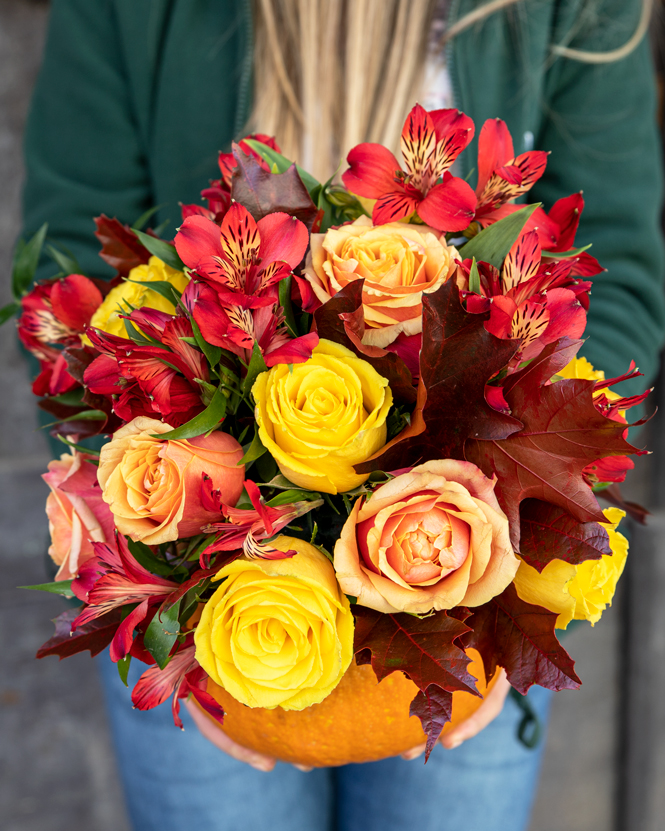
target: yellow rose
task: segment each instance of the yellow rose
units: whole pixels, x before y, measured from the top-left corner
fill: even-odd
[[[189,439],[163,440],[152,436],[172,431],[170,426],[154,419],[137,417],[114,433],[112,440],[102,447],[97,475],[104,501],[109,505],[119,531],[135,540],[154,545],[198,534],[203,526],[220,519],[219,513],[202,502],[202,474],[208,474],[213,489],[219,489],[223,503],[233,506],[238,501],[244,485],[244,465],[238,464],[243,455],[242,448],[232,436],[219,431]]]
[[[224,581],[205,605],[195,633],[196,659],[211,678],[237,700],[250,707],[274,708],[279,706],[287,710],[301,710],[321,701],[332,692],[351,663],[353,652],[353,620],[348,599],[340,590],[330,561],[313,546],[299,539],[282,536],[270,543],[281,551],[296,550],[297,554],[289,559],[257,560],[238,559],[221,569],[213,579]]]
[[[170,283],[181,293],[189,282],[189,277],[182,272],[172,268],[155,256],[151,256],[148,263],[136,267],[130,271],[127,280],[112,289],[90,319],[90,326],[115,336],[126,337],[126,330],[120,314],[128,314],[132,308],[147,307],[171,314],[175,311],[175,305],[156,291],[138,283],[162,281]],[[86,336],[82,336],[85,343],[90,343]]]
[[[422,294],[436,291],[454,272],[459,255],[455,248],[447,245],[437,232],[427,226],[415,226],[398,222],[374,227],[368,217],[361,217],[352,224],[329,230],[326,234],[312,234],[311,249],[304,275],[323,304],[352,281],[364,278],[363,301],[366,328],[363,343],[384,348],[394,341],[400,333],[410,336],[422,332]]]
[[[612,555],[603,555],[600,560],[588,560],[576,566],[561,560],[552,560],[540,573],[522,560],[514,582],[519,596],[526,602],[542,606],[558,614],[556,627],[565,630],[572,619],[587,620],[594,624],[600,620],[602,613],[613,598],[618,580],[624,568],[628,550],[628,540],[615,529],[626,513],[617,508],[612,507],[603,510],[608,523],[600,523],[608,532]]]
[[[387,437],[386,418],[392,402],[392,394],[386,379],[379,375],[369,363],[357,357],[347,348],[326,340],[320,340],[310,359],[303,363],[290,366],[279,364],[258,376],[252,391],[256,404],[256,417],[261,441],[274,458],[283,475],[298,486],[332,494],[349,491],[366,481],[368,474],[358,475],[352,467],[366,460],[384,446]]]
[[[605,381],[605,373],[601,370],[596,370],[590,362],[585,357],[575,357],[561,370],[557,374],[556,378],[573,379],[578,379],[598,381]],[[607,387],[595,393],[595,396],[603,394],[611,401],[620,398],[620,395]],[[620,411],[622,416],[624,411]]]

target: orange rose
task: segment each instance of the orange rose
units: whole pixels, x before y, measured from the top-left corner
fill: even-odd
[[[81,565],[94,554],[92,542],[109,542],[113,539],[114,527],[113,515],[103,500],[101,489],[97,480],[97,467],[88,461],[88,457],[73,450],[71,455],[65,454],[49,463],[47,472],[42,477],[51,490],[46,502],[46,512],[48,517],[51,540],[49,554],[59,567],[55,580],[67,580],[76,576]]]
[[[368,217],[361,217],[352,224],[329,230],[326,234],[312,234],[305,275],[318,299],[324,303],[352,281],[364,278],[363,301],[366,328],[363,343],[384,348],[393,342],[399,334],[412,335],[422,332],[422,294],[436,291],[455,271],[458,254],[435,230],[426,226],[416,226],[398,222],[374,227]]]
[[[410,472],[398,476],[376,490],[368,500],[359,499],[343,528],[334,553],[334,564],[340,586],[345,593],[357,597],[358,603],[385,613],[406,612],[419,614],[461,606],[480,606],[503,591],[515,576],[519,562],[511,547],[508,521],[494,495],[494,484],[472,463],[454,460],[435,460],[416,467]]]
[[[110,442],[102,447],[98,476],[104,498],[113,513],[118,531],[134,539],[153,545],[200,533],[201,527],[212,521],[220,519],[219,513],[206,510],[201,501],[202,474],[206,473],[211,479],[213,488],[220,489],[223,502],[233,506],[241,495],[244,479],[244,465],[237,466],[243,455],[242,448],[232,436],[219,431],[187,440],[162,440],[152,436],[173,430],[169,425],[146,417],[138,417],[116,432]]]

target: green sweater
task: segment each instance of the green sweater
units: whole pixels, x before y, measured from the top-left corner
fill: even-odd
[[[36,86],[26,138],[25,234],[48,220],[51,236],[71,248],[88,274],[109,274],[98,255],[92,217],[103,212],[131,223],[149,206],[162,205],[158,222],[170,217],[172,231],[179,221],[178,201],[195,202],[202,187],[217,174],[216,155],[240,135],[250,107],[252,24],[249,0],[53,0],[45,60]],[[593,253],[608,270],[594,280],[585,353],[596,366],[613,375],[624,372],[633,358],[649,379],[654,376],[665,326],[665,305],[662,292],[663,256],[660,233],[661,173],[660,147],[655,120],[656,97],[647,42],[622,61],[599,66],[551,56],[552,43],[596,51],[613,48],[625,42],[636,29],[640,0],[524,0],[504,13],[497,13],[454,39],[449,50],[449,64],[457,106],[473,118],[478,130],[485,119],[498,116],[507,121],[518,153],[533,148],[551,150],[547,171],[528,196],[549,206],[558,198],[583,189],[586,203],[577,243],[593,243]],[[451,15],[455,19],[481,3],[470,0],[453,1]],[[476,142],[462,157],[468,174],[475,165]],[[38,277],[46,277],[53,271],[43,262]]]

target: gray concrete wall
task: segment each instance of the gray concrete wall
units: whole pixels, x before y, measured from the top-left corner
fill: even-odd
[[[59,598],[16,590],[15,586],[43,582],[47,528],[44,513],[45,487],[40,478],[49,458],[43,434],[38,431],[34,405],[11,323],[0,330],[0,592],[0,828],[7,831],[124,831],[127,826],[94,665],[86,653],[61,663],[54,658],[37,661],[32,658],[38,646],[52,634],[51,619],[62,609]],[[613,768],[617,733],[616,654],[620,620],[616,604],[593,631],[588,627],[573,634],[567,643],[584,683],[582,691],[561,693],[556,697],[544,766],[531,831],[608,831],[612,828]],[[22,174],[20,142],[31,87],[39,64],[47,12],[45,5],[24,0],[0,0],[0,274],[0,305],[9,301],[8,278],[12,247],[20,225],[19,199]],[[665,774],[665,721],[654,724],[660,741],[656,781]],[[656,822],[629,831],[656,831],[662,826]],[[653,817],[662,807],[654,803]]]

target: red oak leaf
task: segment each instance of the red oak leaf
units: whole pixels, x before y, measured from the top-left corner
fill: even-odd
[[[300,219],[310,231],[318,211],[311,198],[297,171],[295,164],[282,174],[274,174],[264,169],[260,161],[252,155],[245,154],[238,145],[233,145],[233,155],[237,163],[232,175],[232,198],[247,209],[257,222],[266,215],[277,212],[283,212]]]
[[[419,692],[411,703],[409,715],[419,717],[424,731],[427,735],[427,740],[425,754],[425,761],[427,761],[446,723],[450,721],[452,717],[453,697],[451,692],[442,689],[435,685],[429,685],[425,692]]]
[[[416,412],[403,437],[398,436],[378,458],[355,467],[357,472],[399,469],[432,459],[449,458],[464,459],[464,445],[468,438],[504,439],[523,427],[520,421],[491,407],[484,396],[488,380],[505,367],[518,350],[520,342],[500,339],[487,332],[484,325],[487,315],[467,313],[461,304],[459,291],[452,279],[435,292],[423,296],[423,344],[420,356],[420,382],[419,401],[422,405],[422,413]]]
[[[502,594],[494,598],[488,603],[473,609],[470,617],[464,621],[473,630],[462,638],[465,648],[473,647],[481,653],[488,681],[492,678],[498,666],[503,667],[512,686],[524,695],[534,683],[552,690],[576,689],[582,684],[574,670],[574,662],[557,640],[554,630],[557,614],[542,607],[530,604],[520,599],[512,582]]]
[[[596,522],[581,523],[560,507],[534,499],[527,499],[522,502],[520,508],[520,556],[540,573],[550,561],[556,559],[577,565],[587,560],[598,559],[611,553],[607,531]]]
[[[73,633],[71,627],[72,623],[80,613],[80,608],[66,610],[55,619],[56,632],[50,639],[39,648],[36,657],[41,658],[51,655],[58,655],[60,660],[88,649],[93,657],[105,649],[113,638],[121,622],[120,610],[116,609],[94,620],[79,627]]]
[[[364,330],[364,317],[362,309],[362,292],[364,281],[358,280],[350,283],[315,312],[315,321],[319,337],[341,344],[372,365],[377,372],[388,380],[394,399],[398,403],[410,404],[415,402],[416,394],[411,375],[404,361],[392,352],[376,347],[362,345],[361,341]]]
[[[355,630],[354,647],[358,663],[370,663],[379,681],[396,670],[402,670],[422,692],[433,684],[449,692],[460,690],[477,694],[474,678],[466,671],[470,660],[456,641],[470,629],[462,620],[451,617],[443,610],[422,619],[406,614],[384,614],[365,607],[355,606],[353,610],[355,618]]]
[[[586,465],[604,456],[627,455],[637,452],[623,437],[626,425],[606,417],[595,406],[593,396],[595,385],[593,381],[576,379],[547,384],[572,345],[563,348],[561,340],[549,346],[523,370],[510,377],[504,386],[504,395],[514,416],[523,422],[525,428],[511,436],[496,440],[469,440],[465,450],[467,460],[476,464],[488,477],[497,476],[496,495],[510,522],[512,546],[518,551],[520,542],[519,507],[521,500],[534,498],[562,507],[581,523],[606,521],[594,495],[582,474]]]
[[[136,236],[127,225],[114,218],[109,218],[103,214],[94,220],[97,228],[95,235],[102,244],[100,257],[112,267],[116,269],[121,276],[127,276],[132,268],[149,262],[150,252],[141,244]]]

